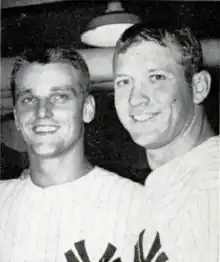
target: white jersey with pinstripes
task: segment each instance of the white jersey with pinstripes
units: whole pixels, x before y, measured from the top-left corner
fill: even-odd
[[[220,135],[209,139],[202,144],[193,149],[185,155],[177,158],[152,172],[145,182],[146,196],[146,209],[150,210],[149,214],[151,215],[146,222],[145,232],[142,243],[146,255],[153,246],[154,252],[150,255],[155,257],[151,261],[191,262],[219,262],[219,213],[219,193],[220,171]]]
[[[144,187],[126,179],[98,167],[95,167],[92,171],[85,176],[72,182],[43,189],[33,184],[29,176],[24,179],[8,180],[0,183],[0,262],[7,262],[84,262],[96,262],[100,261],[107,262],[127,262],[134,261],[134,248],[141,230],[143,230],[144,212],[142,205]]]

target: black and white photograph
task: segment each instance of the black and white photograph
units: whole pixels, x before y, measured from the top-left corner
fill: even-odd
[[[1,0],[1,80],[0,99],[1,137],[0,170],[0,262],[220,262],[220,137],[219,133],[220,109],[220,1],[209,1],[83,0]]]

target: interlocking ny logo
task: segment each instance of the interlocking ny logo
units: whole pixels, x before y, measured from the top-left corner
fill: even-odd
[[[168,257],[165,252],[161,251],[162,247],[161,246],[160,236],[158,232],[157,232],[146,258],[144,258],[143,238],[145,230],[144,230],[140,233],[138,241],[135,246],[134,249],[134,262],[164,262],[168,261]],[[74,244],[77,252],[81,260],[81,261],[78,260],[78,259],[72,250],[68,250],[65,254],[65,255],[67,262],[94,262],[95,261],[91,261],[86,250],[85,245],[85,241],[84,240],[77,242]],[[123,261],[119,258],[112,260],[114,261],[111,260],[113,257],[116,251],[116,247],[113,245],[109,243],[104,253],[100,259],[96,262],[121,262]]]
[[[122,262],[120,258],[115,259],[112,261],[111,260],[114,255],[116,251],[116,247],[113,245],[109,243],[103,255],[97,262],[118,262]],[[83,262],[92,262],[89,257],[85,247],[85,241],[83,240],[75,243],[75,247],[77,251],[79,256]],[[68,250],[65,254],[65,255],[67,262],[80,262],[73,252],[72,250]]]
[[[135,246],[135,255],[134,262],[154,262],[152,261],[159,262],[163,262],[168,261],[168,258],[164,251],[161,252],[161,245],[159,233],[157,232],[155,237],[148,254],[146,258],[144,258],[143,237],[145,230],[144,230],[140,233],[139,238],[139,239],[136,245]]]

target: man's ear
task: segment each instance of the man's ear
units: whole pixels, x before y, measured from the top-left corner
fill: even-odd
[[[202,71],[198,73],[197,73],[193,76],[192,83],[193,92],[194,102],[195,104],[199,104],[204,101],[204,100],[208,95],[210,91],[211,85],[211,78],[210,74],[206,71]]]
[[[20,129],[20,124],[17,118],[17,113],[15,108],[13,109],[14,117],[15,125],[17,130],[19,131]]]
[[[95,100],[93,96],[92,95],[88,95],[85,99],[84,103],[83,114],[83,120],[85,123],[89,123],[94,119],[95,113]]]

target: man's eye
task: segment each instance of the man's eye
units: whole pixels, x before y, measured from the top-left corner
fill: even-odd
[[[32,97],[27,97],[25,98],[24,98],[21,100],[22,104],[27,105],[34,104],[36,102],[36,98]]]
[[[115,86],[118,87],[123,87],[129,85],[130,85],[130,79],[122,79],[120,80],[116,80],[115,82]]]
[[[66,94],[55,94],[57,95],[53,95],[51,98],[52,103],[62,103],[68,100],[69,96]]]
[[[166,80],[166,76],[161,74],[153,74],[155,75],[150,75],[150,80],[153,82],[159,81]]]

